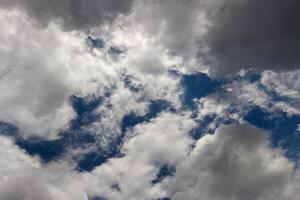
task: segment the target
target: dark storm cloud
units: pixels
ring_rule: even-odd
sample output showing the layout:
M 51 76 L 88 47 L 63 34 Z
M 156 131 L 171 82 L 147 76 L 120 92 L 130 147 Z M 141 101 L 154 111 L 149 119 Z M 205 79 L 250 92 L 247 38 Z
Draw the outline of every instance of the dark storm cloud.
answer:
M 63 25 L 64 29 L 68 30 L 79 29 L 84 29 L 92 27 L 101 24 L 105 20 L 111 20 L 115 18 L 118 14 L 125 14 L 130 11 L 132 4 L 134 0 L 0 0 L 0 7 L 13 8 L 18 8 L 23 9 L 32 17 L 38 21 L 42 25 L 46 25 L 50 22 L 54 20 L 61 20 Z
M 219 10 L 212 18 L 212 25 L 209 29 L 205 39 L 210 49 L 209 55 L 211 55 L 212 61 L 217 67 L 216 73 L 222 75 L 231 73 L 243 68 L 270 69 L 277 71 L 284 71 L 288 70 L 299 69 L 300 63 L 300 58 L 299 54 L 300 50 L 300 1 L 296 0 L 227 0 Z

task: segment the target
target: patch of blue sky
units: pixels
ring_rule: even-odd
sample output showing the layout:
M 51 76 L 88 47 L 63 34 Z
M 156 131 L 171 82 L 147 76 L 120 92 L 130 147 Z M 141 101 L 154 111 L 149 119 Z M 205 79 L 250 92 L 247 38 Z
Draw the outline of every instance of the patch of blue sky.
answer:
M 242 73 L 238 73 L 229 75 L 225 78 L 222 79 L 222 83 L 225 84 L 232 83 L 234 81 L 244 80 L 245 81 L 249 81 L 249 83 L 254 83 L 260 81 L 262 76 L 260 72 L 252 69 L 245 71 Z
M 88 197 L 88 200 L 107 200 L 103 197 L 97 196 L 95 197 Z
M 192 101 L 195 99 L 199 99 L 208 95 L 216 91 L 220 88 L 221 84 L 221 81 L 211 79 L 207 74 L 201 73 L 196 74 L 182 75 L 181 82 L 181 84 L 184 90 L 184 93 L 182 101 L 183 106 L 189 108 L 193 110 L 196 109 L 196 104 Z
M 13 136 L 16 137 L 18 134 L 18 127 L 15 126 L 11 124 L 3 122 L 0 121 L 0 130 L 1 134 L 9 136 Z
M 300 158 L 300 133 L 298 129 L 298 124 L 300 124 L 300 115 L 290 115 L 282 111 L 277 110 L 275 113 L 271 113 L 257 106 L 255 106 L 245 115 L 244 119 L 249 123 L 255 126 L 266 130 L 270 132 L 270 138 L 272 147 L 280 147 L 285 150 L 285 153 L 288 158 L 294 161 L 298 162 Z
M 58 160 L 67 154 L 70 150 L 79 148 L 83 149 L 87 149 L 92 146 L 95 147 L 81 155 L 74 155 L 73 160 L 76 164 L 75 169 L 79 171 L 91 171 L 96 167 L 106 162 L 109 158 L 122 156 L 120 149 L 126 136 L 125 133 L 127 129 L 141 123 L 149 121 L 157 116 L 161 112 L 165 110 L 172 110 L 171 104 L 169 102 L 162 100 L 151 101 L 149 105 L 148 112 L 142 116 L 137 116 L 134 114 L 127 115 L 123 118 L 121 127 L 122 132 L 118 138 L 112 139 L 109 143 L 108 148 L 102 148 L 99 139 L 97 135 L 84 128 L 86 126 L 102 117 L 95 114 L 93 112 L 96 108 L 102 104 L 104 97 L 97 97 L 87 98 L 72 96 L 70 99 L 72 105 L 77 116 L 71 123 L 70 129 L 59 134 L 59 138 L 51 141 L 43 140 L 42 138 L 34 137 L 25 139 L 20 137 L 16 133 L 15 140 L 17 145 L 31 155 L 38 155 L 42 160 L 45 163 Z M 17 128 L 8 124 L 0 123 L 0 128 L 8 132 L 17 132 Z
M 168 111 L 175 112 L 175 111 L 170 102 L 163 100 L 154 100 L 150 102 L 148 110 L 148 111 L 145 115 L 139 116 L 138 117 L 135 113 L 131 113 L 127 115 L 123 118 L 121 127 L 122 133 L 125 133 L 128 128 L 133 127 L 138 124 L 145 122 L 147 122 L 154 118 L 158 116 L 158 114 L 162 112 L 163 111 Z
M 119 137 L 114 140 L 112 140 L 109 146 L 109 148 L 104 151 L 93 151 L 88 153 L 79 161 L 77 166 L 77 170 L 82 171 L 91 171 L 95 167 L 100 165 L 106 162 L 109 158 L 114 157 L 121 157 L 123 156 L 120 150 L 126 136 L 126 130 L 129 128 L 133 127 L 138 124 L 145 122 L 147 122 L 154 118 L 160 113 L 165 110 L 169 110 L 172 109 L 170 103 L 166 101 L 162 100 L 158 100 L 154 101 L 151 101 L 149 106 L 148 111 L 145 115 L 141 116 L 137 116 L 133 113 L 127 115 L 123 117 L 121 125 L 121 133 Z
M 173 176 L 175 174 L 176 170 L 175 166 L 167 164 L 165 165 L 163 165 L 160 169 L 158 173 L 155 178 L 151 181 L 152 184 L 156 184 L 162 182 L 165 178 L 169 176 Z
M 93 111 L 102 103 L 103 97 L 94 97 L 87 99 L 80 97 L 73 96 L 69 98 L 73 107 L 73 108 L 77 115 L 75 119 L 71 121 L 70 125 L 70 129 L 59 133 L 58 139 L 48 141 L 38 137 L 23 138 L 19 136 L 17 131 L 12 125 L 1 126 L 6 128 L 5 130 L 12 132 L 16 132 L 13 136 L 15 139 L 15 143 L 21 148 L 25 150 L 28 154 L 33 155 L 37 155 L 41 158 L 44 163 L 50 162 L 54 160 L 59 159 L 70 149 L 80 148 L 84 148 L 89 145 L 97 143 L 98 139 L 95 134 L 83 128 L 85 126 L 93 122 L 99 118 L 99 116 L 93 114 Z
M 116 150 L 115 145 L 111 144 L 109 149 L 102 149 L 100 148 L 96 150 L 92 151 L 89 152 L 85 154 L 78 160 L 77 159 L 77 164 L 75 169 L 78 171 L 92 171 L 95 167 L 99 166 L 104 163 L 107 162 L 108 159 L 114 157 L 118 157 L 120 156 L 119 152 L 116 152 Z
M 88 35 L 86 41 L 89 47 L 93 48 L 97 48 L 99 49 L 104 48 L 105 44 L 104 40 L 99 37 L 95 37 L 90 35 Z
M 75 112 L 76 112 L 77 116 L 74 120 L 72 120 L 70 127 L 72 129 L 78 129 L 85 125 L 87 125 L 95 121 L 100 117 L 99 114 L 96 114 L 92 112 L 103 103 L 104 97 L 91 97 L 90 100 L 86 100 L 86 99 L 82 97 L 72 96 L 70 97 L 70 101 Z
M 216 116 L 214 115 L 207 115 L 201 120 L 197 120 L 197 127 L 193 129 L 189 132 L 190 136 L 195 140 L 196 140 L 200 139 L 203 135 L 209 133 L 213 133 L 214 131 L 209 128 L 209 124 L 213 122 L 214 122 Z
M 207 134 L 214 134 L 215 130 L 221 125 L 237 124 L 238 123 L 236 120 L 228 118 L 220 117 L 215 114 L 210 114 L 212 115 L 207 115 L 203 118 L 199 120 L 195 120 L 197 124 L 197 127 L 193 129 L 189 132 L 189 134 L 194 140 L 198 140 L 202 137 Z M 215 124 L 212 126 L 210 125 Z
M 33 156 L 34 155 L 38 155 L 44 163 L 48 163 L 49 162 L 60 158 L 60 157 L 66 150 L 65 148 L 67 144 L 65 144 L 63 139 L 58 139 L 50 141 L 46 141 L 40 138 L 32 137 L 25 139 L 21 138 L 17 138 L 16 141 L 16 145 L 23 149 L 29 154 Z
M 138 84 L 135 84 L 134 81 L 135 81 L 133 76 L 130 75 L 125 73 L 125 71 L 122 75 L 121 79 L 123 82 L 125 87 L 129 89 L 132 92 L 138 92 L 143 89 L 142 85 Z

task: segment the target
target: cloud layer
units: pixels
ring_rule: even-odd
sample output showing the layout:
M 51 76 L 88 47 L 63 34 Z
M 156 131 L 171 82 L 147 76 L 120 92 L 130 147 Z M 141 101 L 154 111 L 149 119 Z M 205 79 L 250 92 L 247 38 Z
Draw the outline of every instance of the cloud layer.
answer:
M 299 173 L 300 105 L 298 60 L 296 52 L 300 50 L 296 11 L 300 4 L 293 0 L 280 1 L 236 0 L 209 1 L 201 0 L 125 0 L 121 1 L 97 0 L 48 0 L 0 0 L 0 81 L 0 198 L 4 200 L 96 200 L 100 199 L 117 200 L 156 200 L 160 199 L 185 200 L 296 200 L 299 196 L 300 177 Z M 204 73 L 222 77 L 220 81 Z
M 16 8 L 20 9 L 25 10 L 28 15 L 32 17 L 37 21 L 43 26 L 45 26 L 54 21 L 60 21 L 62 24 L 65 30 L 83 29 L 87 29 L 92 27 L 97 26 L 103 23 L 107 20 L 112 20 L 120 14 L 125 14 L 129 12 L 132 4 L 134 0 L 124 0 L 120 1 L 116 0 L 91 0 L 87 1 L 83 0 L 76 1 L 68 0 L 54 0 L 50 1 L 46 0 L 24 0 L 20 1 L 16 0 L 3 0 L 0 2 L 0 6 L 3 6 L 7 8 Z
M 299 69 L 299 58 L 298 53 L 300 49 L 299 40 L 300 39 L 299 13 L 300 3 L 296 0 L 289 0 L 283 1 L 277 0 L 273 1 L 261 0 L 233 0 L 226 1 L 214 15 L 211 20 L 212 22 L 211 26 L 208 30 L 206 38 L 213 64 L 217 66 L 215 73 L 221 75 L 233 73 L 245 68 L 255 68 L 261 70 L 269 69 L 277 71 L 283 71 Z

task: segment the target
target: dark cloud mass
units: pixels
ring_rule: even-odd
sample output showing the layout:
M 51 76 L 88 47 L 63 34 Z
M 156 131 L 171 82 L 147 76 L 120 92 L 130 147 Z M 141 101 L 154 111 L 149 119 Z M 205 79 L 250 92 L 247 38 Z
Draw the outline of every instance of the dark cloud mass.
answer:
M 212 25 L 207 34 L 206 40 L 210 49 L 210 53 L 213 63 L 217 66 L 216 73 L 222 75 L 231 73 L 243 68 L 270 69 L 277 71 L 284 71 L 288 70 L 299 69 L 300 63 L 300 58 L 299 54 L 300 50 L 300 11 L 300 1 L 296 0 L 230 0 L 225 2 L 223 6 L 212 19 Z
M 130 11 L 131 6 L 134 0 L 67 0 L 4 0 L 0 0 L 0 7 L 16 8 L 23 9 L 32 17 L 38 21 L 42 25 L 46 25 L 50 22 L 54 20 L 59 20 L 63 23 L 63 28 L 67 30 L 82 29 L 86 29 L 91 27 L 96 26 L 102 23 L 106 20 L 112 20 L 119 14 L 125 14 Z

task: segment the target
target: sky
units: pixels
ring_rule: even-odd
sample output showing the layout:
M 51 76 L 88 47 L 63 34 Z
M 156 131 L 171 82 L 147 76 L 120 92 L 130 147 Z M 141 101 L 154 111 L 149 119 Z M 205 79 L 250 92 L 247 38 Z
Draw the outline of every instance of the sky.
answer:
M 300 2 L 295 0 L 98 0 L 0 0 L 0 200 L 209 200 L 300 200 L 300 58 L 300 26 L 299 17 Z

